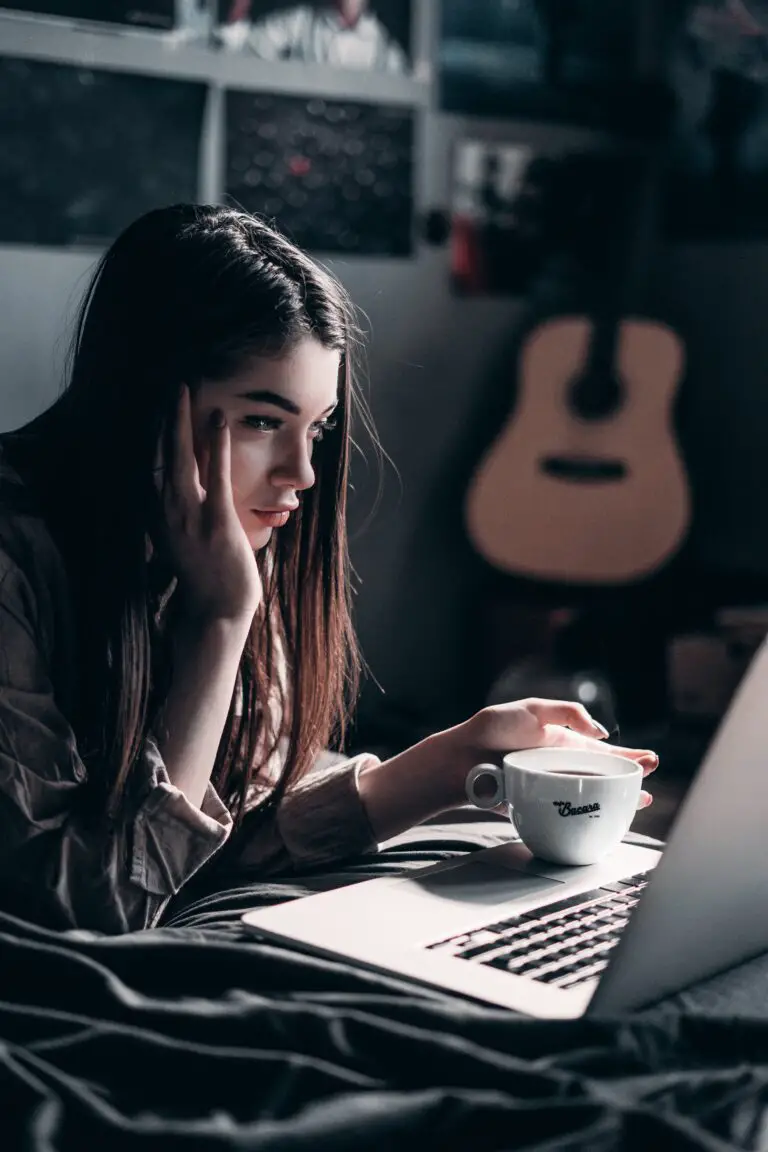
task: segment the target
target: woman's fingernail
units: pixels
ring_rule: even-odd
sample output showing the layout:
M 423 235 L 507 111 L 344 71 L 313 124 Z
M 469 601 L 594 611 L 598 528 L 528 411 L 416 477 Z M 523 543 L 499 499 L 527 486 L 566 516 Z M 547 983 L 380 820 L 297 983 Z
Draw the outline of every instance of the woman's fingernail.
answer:
M 659 756 L 653 752 L 644 752 L 641 758 L 644 763 L 650 764 L 654 767 L 658 766 L 659 762 Z
M 220 409 L 217 408 L 212 411 L 210 415 L 210 422 L 213 427 L 219 429 L 224 428 L 226 421 L 224 412 Z
M 600 737 L 606 739 L 608 738 L 610 734 L 608 730 L 600 723 L 592 718 L 592 723 L 593 727 L 597 733 L 599 733 Z

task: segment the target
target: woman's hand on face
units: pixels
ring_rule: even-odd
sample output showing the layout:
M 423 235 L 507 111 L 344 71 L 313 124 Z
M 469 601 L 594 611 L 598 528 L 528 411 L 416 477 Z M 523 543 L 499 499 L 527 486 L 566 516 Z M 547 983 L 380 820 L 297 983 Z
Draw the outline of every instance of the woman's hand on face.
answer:
M 206 489 L 202 487 L 194 446 L 190 393 L 184 385 L 179 398 L 171 442 L 170 466 L 163 460 L 162 441 L 159 450 L 162 479 L 160 490 L 164 514 L 164 545 L 178 582 L 178 591 L 185 616 L 201 624 L 223 621 L 250 623 L 262 599 L 263 590 L 255 555 L 237 515 L 232 494 L 230 432 L 223 413 L 214 411 L 208 431 Z
M 483 709 L 445 735 L 455 735 L 466 749 L 474 764 L 496 758 L 511 751 L 541 747 L 559 747 L 600 752 L 623 756 L 640 764 L 645 776 L 654 771 L 660 761 L 653 751 L 626 748 L 603 743 L 609 733 L 592 718 L 584 707 L 577 703 L 531 698 L 515 702 L 491 706 Z M 643 809 L 653 801 L 648 792 L 642 790 L 638 807 Z

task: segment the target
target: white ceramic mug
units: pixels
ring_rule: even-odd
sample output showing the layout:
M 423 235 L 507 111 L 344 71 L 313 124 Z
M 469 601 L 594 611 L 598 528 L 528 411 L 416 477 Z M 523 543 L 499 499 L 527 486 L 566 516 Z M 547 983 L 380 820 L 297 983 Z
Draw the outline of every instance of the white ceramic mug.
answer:
M 638 806 L 643 776 L 642 766 L 616 754 L 558 748 L 541 748 L 508 753 L 501 768 L 491 764 L 478 764 L 469 772 L 466 783 L 467 796 L 477 807 L 488 809 L 507 803 L 521 840 L 537 857 L 560 864 L 585 865 L 597 862 L 619 844 L 629 829 Z M 493 785 L 493 791 L 486 794 L 476 788 L 482 781 Z

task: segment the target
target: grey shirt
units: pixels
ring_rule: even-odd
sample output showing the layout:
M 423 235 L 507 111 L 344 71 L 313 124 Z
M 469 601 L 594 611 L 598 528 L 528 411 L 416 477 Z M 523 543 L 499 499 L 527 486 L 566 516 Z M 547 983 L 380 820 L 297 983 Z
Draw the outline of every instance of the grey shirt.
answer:
M 171 783 L 157 745 L 147 736 L 137 763 L 138 786 L 133 793 L 127 819 L 128 838 L 121 844 L 82 821 L 77 800 L 87 774 L 66 716 L 73 679 L 77 673 L 74 651 L 74 612 L 63 561 L 44 522 L 29 505 L 18 476 L 0 459 L 0 898 L 7 907 L 59 929 L 84 928 L 116 934 L 155 925 L 168 901 L 229 839 L 233 825 L 231 815 L 210 783 L 200 809 Z M 360 767 L 377 758 L 364 755 L 334 763 L 330 755 L 288 793 L 257 838 L 244 839 L 237 858 L 269 875 L 330 862 L 375 849 L 375 840 L 356 787 Z

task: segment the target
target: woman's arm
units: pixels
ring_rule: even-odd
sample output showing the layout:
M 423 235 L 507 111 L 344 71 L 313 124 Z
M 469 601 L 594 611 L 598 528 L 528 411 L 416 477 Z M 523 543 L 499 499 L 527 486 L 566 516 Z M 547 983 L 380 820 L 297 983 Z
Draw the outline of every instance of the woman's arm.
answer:
M 168 697 L 156 730 L 159 745 L 171 783 L 180 789 L 195 806 L 199 807 L 204 799 L 234 692 L 238 669 L 248 632 L 249 622 L 215 620 L 206 623 L 182 625 L 174 641 L 174 674 Z
M 609 733 L 594 721 L 582 705 L 569 702 L 529 699 L 486 708 L 459 725 L 431 736 L 389 760 L 361 768 L 358 780 L 360 797 L 377 840 L 381 842 L 440 813 L 467 803 L 465 783 L 468 772 L 478 762 L 497 761 L 510 750 L 545 746 L 563 746 L 622 754 L 641 763 L 646 773 L 653 771 L 659 763 L 653 751 L 610 747 L 606 749 L 601 743 Z M 643 806 L 650 802 L 650 796 L 643 792 L 641 802 Z
M 580 705 L 556 701 L 528 700 L 482 710 L 468 721 L 432 736 L 384 762 L 365 754 L 312 773 L 290 790 L 269 822 L 260 821 L 257 812 L 248 817 L 221 857 L 258 870 L 260 876 L 286 874 L 341 862 L 376 850 L 377 845 L 436 815 L 466 804 L 465 779 L 472 766 L 514 748 L 554 745 L 600 749 L 605 734 Z M 618 752 L 640 761 L 647 773 L 659 762 L 653 752 L 610 747 L 607 751 Z M 651 798 L 644 792 L 643 803 Z
M 448 732 L 433 735 L 388 760 L 362 767 L 357 778 L 359 795 L 376 839 L 380 843 L 438 814 L 467 802 L 463 782 L 472 765 L 467 752 L 458 747 L 452 748 Z
M 230 431 L 222 411 L 214 410 L 209 421 L 204 489 L 195 451 L 189 388 L 180 390 L 169 461 L 159 445 L 158 485 L 164 513 L 162 546 L 167 550 L 177 581 L 173 595 L 181 604 L 173 636 L 173 680 L 160 722 L 160 744 L 171 781 L 185 793 L 193 804 L 199 805 L 208 786 L 232 698 L 244 646 L 263 593 L 256 558 L 236 512 L 232 491 Z
M 171 781 L 155 742 L 146 739 L 134 766 L 134 777 L 124 812 L 125 838 L 110 837 L 102 823 L 86 823 L 82 817 L 82 795 L 88 778 L 72 730 L 55 699 L 50 670 L 52 656 L 45 621 L 51 622 L 50 605 L 39 602 L 29 577 L 0 549 L 0 903 L 7 911 L 58 929 L 84 928 L 115 934 L 153 925 L 172 895 L 225 843 L 232 826 L 232 818 L 210 785 L 195 805 Z M 38 581 L 41 596 L 65 600 L 49 582 Z

